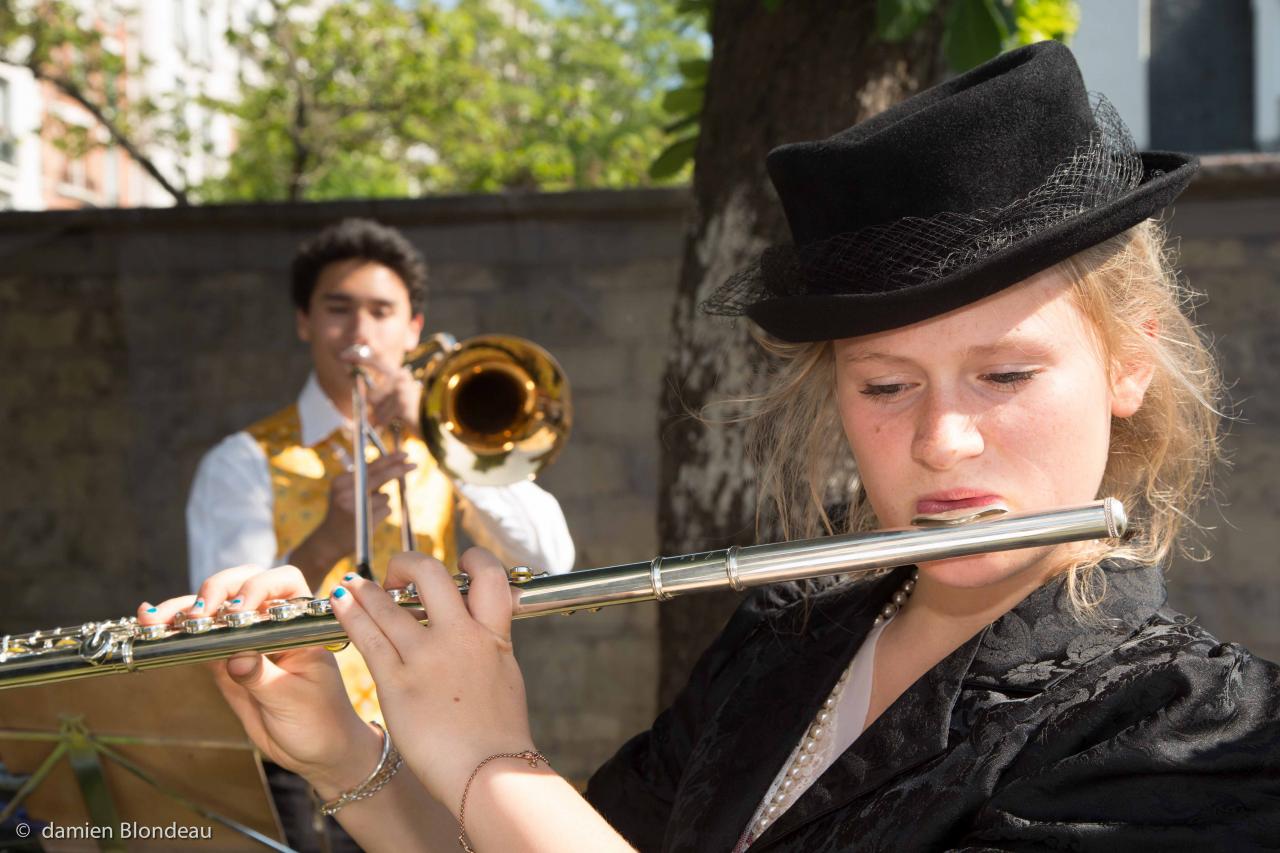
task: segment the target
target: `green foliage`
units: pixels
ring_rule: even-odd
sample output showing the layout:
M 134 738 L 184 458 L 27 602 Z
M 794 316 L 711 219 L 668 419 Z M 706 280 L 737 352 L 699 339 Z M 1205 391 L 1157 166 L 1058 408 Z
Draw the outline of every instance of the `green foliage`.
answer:
M 943 52 L 951 69 L 958 72 L 970 69 L 1006 49 L 1050 38 L 1066 41 L 1079 25 L 1077 0 L 876 0 L 876 34 L 882 40 L 896 44 L 909 38 L 940 6 L 944 11 Z M 671 141 L 650 167 L 649 175 L 657 180 L 681 173 L 694 158 L 710 60 L 703 59 L 680 66 L 682 81 L 668 93 L 662 104 L 670 119 L 665 129 Z M 706 25 L 714 0 L 674 0 L 677 12 Z M 784 0 L 759 0 L 765 13 L 776 11 Z
M 528 188 L 553 189 L 626 186 L 686 178 L 697 142 L 710 65 L 706 29 L 715 0 L 472 0 L 444 5 L 434 0 L 370 0 L 354 3 L 319 0 L 265 0 L 244 30 L 227 34 L 244 59 L 241 91 L 232 102 L 174 93 L 161 100 L 120 96 L 124 80 L 143 74 L 141 63 L 128 64 L 107 33 L 127 20 L 124 14 L 86 13 L 80 0 L 0 0 L 0 60 L 26 67 L 82 104 L 102 125 L 89 128 L 50 116 L 56 143 L 73 158 L 107 141 L 125 146 L 180 202 L 187 198 L 184 176 L 159 174 L 147 151 L 189 152 L 197 140 L 181 118 L 191 102 L 225 112 L 235 120 L 239 142 L 224 176 L 196 188 L 197 198 L 210 201 L 323 198 Z M 904 41 L 934 13 L 945 13 L 944 50 L 952 67 L 961 71 L 1011 46 L 1072 34 L 1079 18 L 1075 0 L 876 0 L 876 31 L 885 41 Z M 793 0 L 759 0 L 765 14 Z
M 662 146 L 663 97 L 691 106 L 696 95 L 664 96 L 663 88 L 678 79 L 679 64 L 699 59 L 701 43 L 668 0 L 635 0 L 624 5 L 604 0 L 563 0 L 551 7 L 537 0 L 459 3 L 449 9 L 428 1 L 413 9 L 392 0 L 329 4 L 303 0 L 278 0 L 278 14 L 255 20 L 246 32 L 234 34 L 235 44 L 262 73 L 243 81 L 239 103 L 222 105 L 238 119 L 240 143 L 226 177 L 202 188 L 205 199 L 325 198 L 524 188 L 553 189 L 632 186 L 651 182 L 647 167 Z
M 995 0 L 954 0 L 947 11 L 943 33 L 943 51 L 950 67 L 957 71 L 967 70 L 999 54 L 1009 36 L 1008 28 Z
M 1066 41 L 1075 33 L 1079 24 L 1079 9 L 1077 3 L 1060 0 L 1049 2 L 1045 0 L 1014 0 L 1005 13 L 1012 21 L 1012 38 L 1015 44 L 1028 44 L 1050 39 Z
M 891 42 L 901 42 L 910 36 L 940 5 L 945 8 L 943 52 L 952 70 L 959 72 L 967 70 L 1010 48 L 1047 39 L 1068 40 L 1078 27 L 1079 13 L 1077 0 L 877 0 L 877 34 L 881 39 Z
M 670 144 L 651 165 L 649 171 L 650 176 L 656 179 L 662 179 L 672 177 L 680 173 L 688 164 L 692 163 L 698 140 L 698 133 L 692 133 Z
M 703 54 L 683 61 L 678 64 L 680 82 L 676 87 L 669 90 L 661 103 L 669 119 L 664 129 L 669 139 L 674 137 L 649 167 L 649 176 L 655 180 L 663 180 L 686 174 L 690 171 L 700 133 L 700 122 L 710 67 L 710 59 Z M 701 31 L 706 30 L 714 0 L 677 0 L 676 10 L 688 26 Z M 761 0 L 767 11 L 775 10 L 780 0 Z
M 198 194 L 205 201 L 298 199 L 343 196 L 400 195 L 408 191 L 413 142 L 456 93 L 436 70 L 450 55 L 433 49 L 433 21 L 390 3 L 331 4 L 322 11 L 301 0 L 282 0 L 258 7 L 246 30 L 227 33 L 228 42 L 244 59 L 236 100 L 211 104 L 234 118 L 238 141 L 225 176 L 202 185 Z

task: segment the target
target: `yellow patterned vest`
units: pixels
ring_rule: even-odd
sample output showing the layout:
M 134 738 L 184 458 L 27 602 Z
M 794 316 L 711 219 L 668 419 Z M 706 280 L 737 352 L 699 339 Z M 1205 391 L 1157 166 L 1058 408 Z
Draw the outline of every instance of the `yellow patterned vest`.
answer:
M 313 447 L 302 446 L 300 418 L 294 404 L 249 427 L 247 431 L 263 450 L 268 462 L 273 492 L 273 516 L 278 559 L 300 545 L 326 516 L 330 479 L 346 470 L 352 453 L 350 442 L 338 431 Z M 407 475 L 411 519 L 419 552 L 433 555 L 452 568 L 456 563 L 452 521 L 454 496 L 451 481 L 440 471 L 422 441 L 410 437 L 402 443 L 402 448 L 417 467 Z M 382 720 L 371 673 L 353 645 L 335 655 L 353 705 L 363 720 Z M 372 568 L 376 579 L 382 583 L 390 557 L 401 550 L 399 487 L 391 483 L 383 488 L 391 497 L 391 515 L 371 532 Z M 353 558 L 347 557 L 331 568 L 316 595 L 327 595 L 342 576 L 355 570 Z M 370 448 L 369 460 L 376 458 L 376 452 Z

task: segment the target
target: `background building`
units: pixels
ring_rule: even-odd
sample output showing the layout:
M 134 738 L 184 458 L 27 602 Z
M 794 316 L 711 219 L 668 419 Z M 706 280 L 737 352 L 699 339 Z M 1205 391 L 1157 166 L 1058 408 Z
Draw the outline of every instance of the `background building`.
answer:
M 1199 153 L 1280 149 L 1280 0 L 1079 0 L 1081 16 L 1079 29 L 1071 42 L 1091 90 L 1106 92 L 1130 128 L 1140 148 L 1193 151 Z
M 112 0 L 106 3 L 84 4 L 84 13 L 105 34 L 104 47 L 124 58 L 132 74 L 104 81 L 95 96 L 112 104 L 116 99 L 150 99 L 162 107 L 172 107 L 162 131 L 189 131 L 190 139 L 181 152 L 169 144 L 148 145 L 146 152 L 166 178 L 181 187 L 191 186 L 218 172 L 236 143 L 231 120 L 199 102 L 202 97 L 229 98 L 235 94 L 240 61 L 225 39 L 228 26 L 239 26 L 255 0 Z M 0 63 L 0 209 L 62 209 L 84 207 L 168 206 L 174 198 L 114 141 L 92 113 L 52 84 L 35 78 L 27 68 Z M 55 144 L 62 125 L 84 127 L 98 145 L 83 156 L 69 156 Z
M 43 209 L 40 130 L 43 106 L 39 88 L 29 72 L 24 69 L 0 63 L 0 210 L 15 209 Z

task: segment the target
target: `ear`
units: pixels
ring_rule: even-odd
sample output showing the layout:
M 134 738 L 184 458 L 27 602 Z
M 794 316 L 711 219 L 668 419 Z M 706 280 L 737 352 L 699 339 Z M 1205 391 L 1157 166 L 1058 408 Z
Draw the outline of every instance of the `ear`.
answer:
M 423 313 L 419 312 L 414 314 L 409 322 L 406 334 L 405 349 L 412 349 L 418 345 L 420 341 L 422 332 L 425 322 L 425 317 Z
M 1155 368 L 1154 362 L 1148 353 L 1144 352 L 1133 356 L 1123 363 L 1117 362 L 1113 370 L 1112 385 L 1111 413 L 1114 417 L 1125 418 L 1133 416 L 1142 406 L 1146 392 L 1154 376 Z M 1154 321 L 1143 324 L 1143 334 L 1153 338 L 1157 332 Z
M 299 309 L 295 309 L 295 315 L 296 333 L 300 341 L 309 343 L 311 339 L 311 333 L 308 312 Z

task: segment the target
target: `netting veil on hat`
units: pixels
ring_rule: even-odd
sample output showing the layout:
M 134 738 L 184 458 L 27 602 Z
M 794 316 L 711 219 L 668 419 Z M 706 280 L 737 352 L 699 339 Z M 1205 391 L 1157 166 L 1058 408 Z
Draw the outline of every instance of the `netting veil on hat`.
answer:
M 746 269 L 732 276 L 704 304 L 712 314 L 745 315 L 774 337 L 791 342 L 833 340 L 898 328 L 974 303 L 1125 231 L 1165 208 L 1185 189 L 1197 170 L 1196 158 L 1175 152 L 1138 151 L 1113 106 L 1089 95 L 1073 54 L 1059 42 L 1046 41 L 1010 51 L 827 138 L 785 144 L 772 150 L 765 161 L 792 235 L 789 244 L 768 249 Z
M 731 276 L 702 303 L 704 313 L 738 317 L 765 300 L 787 296 L 869 293 L 912 288 L 937 281 L 994 256 L 1027 239 L 1125 196 L 1143 182 L 1145 165 L 1130 134 L 1115 108 L 1102 95 L 1093 95 L 1092 106 L 1097 128 L 1069 159 L 1057 166 L 1042 184 L 1007 205 L 964 212 L 945 212 L 926 217 L 909 217 L 812 242 L 804 246 L 783 245 L 767 248 L 755 262 Z

